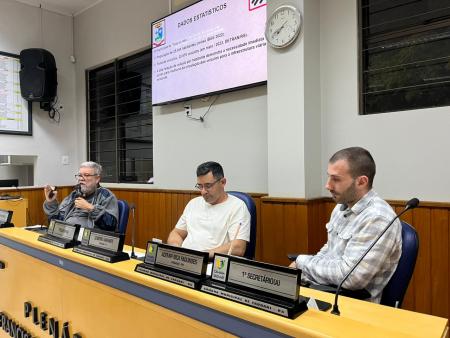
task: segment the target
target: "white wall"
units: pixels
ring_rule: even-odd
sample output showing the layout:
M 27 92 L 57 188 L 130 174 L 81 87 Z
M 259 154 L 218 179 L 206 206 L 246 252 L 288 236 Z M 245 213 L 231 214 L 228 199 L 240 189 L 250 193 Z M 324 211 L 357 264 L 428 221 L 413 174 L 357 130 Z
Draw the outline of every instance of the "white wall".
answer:
M 269 192 L 271 196 L 282 197 L 305 197 L 305 155 L 304 150 L 305 146 L 304 131 L 305 127 L 304 92 L 304 40 L 300 37 L 291 46 L 281 49 L 275 49 L 268 47 L 268 154 L 268 176 Z M 276 0 L 268 3 L 268 14 L 273 11 L 284 2 L 280 0 Z M 303 10 L 303 1 L 295 1 L 296 6 Z
M 320 36 L 321 46 L 322 130 L 323 143 L 322 160 L 325 165 L 330 155 L 341 148 L 356 145 L 363 146 L 370 150 L 377 164 L 377 175 L 374 182 L 374 188 L 386 199 L 408 199 L 415 196 L 422 200 L 435 201 L 449 201 L 450 182 L 449 178 L 450 156 L 449 157 L 450 141 L 449 131 L 450 123 L 450 107 L 427 109 L 363 116 L 358 116 L 358 77 L 357 18 L 356 0 L 321 0 L 321 32 Z
M 72 45 L 72 38 L 71 18 L 43 10 L 42 15 L 42 29 L 43 33 L 41 36 L 41 13 L 40 9 L 10 0 L 1 0 L 0 5 L 0 50 L 18 55 L 22 49 L 33 48 L 44 48 L 50 51 L 55 57 L 58 70 L 58 95 L 60 99 L 60 104 L 64 107 L 61 111 L 61 121 L 58 125 L 50 120 L 46 112 L 40 110 L 38 102 L 33 105 L 33 136 L 21 136 L 0 134 L 0 155 L 33 155 L 37 156 L 34 185 L 42 185 L 47 182 L 59 185 L 70 184 L 77 169 L 78 151 L 75 123 L 76 119 L 76 112 L 74 108 L 74 67 L 69 61 Z M 61 165 L 61 155 L 69 155 L 70 165 Z
M 7 179 L 18 179 L 20 187 L 21 186 L 27 186 L 32 184 L 26 184 L 29 180 L 30 173 L 32 166 L 18 165 L 8 165 L 6 166 L 0 166 L 0 180 Z
M 185 118 L 182 103 L 154 108 L 154 167 L 156 186 L 173 189 L 192 189 L 196 182 L 195 171 L 198 164 L 208 160 L 217 161 L 223 165 L 228 182 L 227 189 L 257 192 L 267 192 L 267 122 L 266 87 L 258 87 L 237 92 L 222 94 L 212 106 L 203 123 Z M 198 100 L 193 100 L 193 116 L 204 115 L 211 101 L 203 103 Z

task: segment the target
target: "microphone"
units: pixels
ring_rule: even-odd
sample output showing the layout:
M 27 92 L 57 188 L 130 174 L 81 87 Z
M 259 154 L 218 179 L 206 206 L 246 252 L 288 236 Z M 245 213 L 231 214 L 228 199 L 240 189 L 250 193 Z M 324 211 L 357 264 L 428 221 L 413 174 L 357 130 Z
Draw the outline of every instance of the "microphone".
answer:
M 132 245 L 131 258 L 137 258 L 137 257 L 134 251 L 135 243 L 135 203 L 131 202 L 129 205 L 130 208 L 132 212 L 132 217 L 133 221 L 132 226 L 132 237 L 131 241 Z
M 242 223 L 243 222 L 240 222 L 236 231 L 235 235 L 233 239 L 230 243 L 230 245 L 227 255 L 231 255 L 232 251 L 232 246 L 234 239 L 235 241 L 239 233 Z
M 81 186 L 82 185 L 79 184 L 75 185 L 74 189 L 75 191 L 75 198 L 82 197 L 83 195 L 81 188 Z
M 367 254 L 374 246 L 390 227 L 394 222 L 397 219 L 407 211 L 415 208 L 419 205 L 419 201 L 416 197 L 407 202 L 405 207 L 399 214 L 394 217 L 377 237 L 361 256 L 351 269 L 344 277 L 338 286 L 335 295 L 335 299 L 333 307 L 331 313 L 336 315 L 340 315 L 338 304 L 338 296 L 343 284 L 348 278 L 364 258 Z

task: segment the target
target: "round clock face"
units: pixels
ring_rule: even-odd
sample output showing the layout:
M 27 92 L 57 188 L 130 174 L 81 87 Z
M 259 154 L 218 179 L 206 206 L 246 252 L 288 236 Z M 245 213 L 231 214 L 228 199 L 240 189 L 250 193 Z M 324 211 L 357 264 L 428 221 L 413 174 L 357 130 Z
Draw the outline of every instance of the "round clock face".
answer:
M 273 47 L 280 48 L 290 45 L 297 37 L 301 31 L 302 21 L 301 14 L 294 6 L 284 5 L 277 8 L 268 19 L 266 25 L 265 34 L 267 42 Z

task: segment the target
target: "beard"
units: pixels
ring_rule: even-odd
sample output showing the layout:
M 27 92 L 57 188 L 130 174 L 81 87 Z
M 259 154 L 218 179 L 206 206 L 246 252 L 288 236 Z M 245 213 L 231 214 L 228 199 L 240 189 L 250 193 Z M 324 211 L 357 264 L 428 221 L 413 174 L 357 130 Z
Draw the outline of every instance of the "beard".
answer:
M 335 191 L 330 191 L 331 195 L 332 193 L 332 198 L 336 203 L 341 204 L 349 204 L 353 205 L 356 201 L 358 195 L 356 191 L 356 183 L 354 180 L 351 185 L 344 191 L 340 193 L 336 193 Z
M 90 195 L 95 192 L 96 188 L 96 186 L 92 186 L 91 188 L 91 186 L 81 185 L 80 189 L 81 189 L 82 194 L 86 196 Z

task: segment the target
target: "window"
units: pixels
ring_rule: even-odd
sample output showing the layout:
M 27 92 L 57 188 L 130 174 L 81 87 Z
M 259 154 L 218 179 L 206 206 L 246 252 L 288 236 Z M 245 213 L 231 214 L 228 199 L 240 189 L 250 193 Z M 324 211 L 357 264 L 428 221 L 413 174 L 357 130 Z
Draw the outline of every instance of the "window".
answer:
M 102 181 L 110 182 L 146 183 L 153 175 L 153 144 L 151 86 L 151 49 L 139 53 L 87 71 L 87 98 L 88 120 L 88 151 L 90 160 L 100 163 L 104 170 Z
M 370 114 L 450 105 L 450 2 L 446 0 L 359 0 L 360 52 L 360 114 Z

